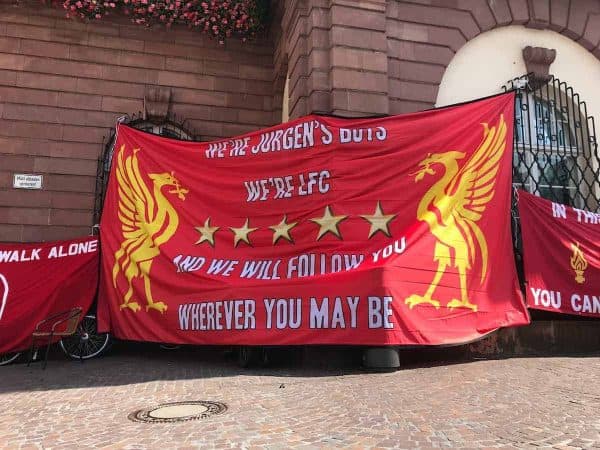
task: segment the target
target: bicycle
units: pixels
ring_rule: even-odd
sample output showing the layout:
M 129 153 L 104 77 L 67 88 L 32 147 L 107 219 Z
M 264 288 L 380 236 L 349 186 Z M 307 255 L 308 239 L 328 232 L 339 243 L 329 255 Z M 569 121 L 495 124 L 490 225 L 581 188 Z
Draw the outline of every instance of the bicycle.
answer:
M 10 353 L 0 354 L 0 366 L 7 365 L 18 359 L 21 354 L 21 352 L 17 352 L 13 353 Z
M 79 324 L 76 331 L 73 335 L 63 338 L 58 342 L 60 347 L 64 354 L 73 359 L 89 359 L 98 356 L 106 351 L 112 344 L 112 339 L 109 333 L 98 333 L 96 315 L 93 313 L 87 313 Z M 13 353 L 0 354 L 0 366 L 7 365 L 17 360 L 24 352 L 11 352 Z M 36 360 L 36 354 L 32 360 Z

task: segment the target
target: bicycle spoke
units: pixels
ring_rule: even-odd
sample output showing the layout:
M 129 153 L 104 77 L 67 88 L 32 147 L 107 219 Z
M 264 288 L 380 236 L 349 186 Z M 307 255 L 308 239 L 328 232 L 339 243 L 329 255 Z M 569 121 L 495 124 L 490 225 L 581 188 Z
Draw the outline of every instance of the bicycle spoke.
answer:
M 110 335 L 107 333 L 98 334 L 95 316 L 85 316 L 79 326 L 76 334 L 72 336 L 67 337 L 60 341 L 61 348 L 70 358 L 78 359 L 80 354 L 82 359 L 89 359 L 103 352 L 108 346 L 110 342 Z

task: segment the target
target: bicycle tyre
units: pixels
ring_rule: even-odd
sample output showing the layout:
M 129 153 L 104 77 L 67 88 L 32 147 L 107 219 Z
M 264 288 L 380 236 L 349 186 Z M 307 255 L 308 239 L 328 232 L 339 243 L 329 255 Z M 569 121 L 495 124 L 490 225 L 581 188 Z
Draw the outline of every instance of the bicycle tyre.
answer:
M 0 354 L 0 366 L 7 365 L 13 362 L 17 359 L 18 359 L 21 354 L 21 352 L 18 352 L 14 353 L 10 353 Z
M 59 341 L 60 346 L 63 352 L 72 359 L 80 359 L 80 347 L 81 349 L 81 359 L 89 359 L 97 356 L 103 353 L 109 348 L 112 341 L 110 334 L 97 332 L 97 323 L 95 314 L 87 314 L 82 320 L 78 326 L 76 332 L 72 335 L 64 338 Z

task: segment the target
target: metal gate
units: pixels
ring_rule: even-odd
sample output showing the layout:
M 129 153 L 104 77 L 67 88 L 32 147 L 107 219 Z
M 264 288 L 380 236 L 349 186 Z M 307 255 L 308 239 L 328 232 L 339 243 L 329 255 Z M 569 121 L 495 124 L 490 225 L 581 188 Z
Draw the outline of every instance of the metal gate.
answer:
M 516 90 L 515 105 L 513 168 L 512 175 L 514 188 L 518 188 L 556 202 L 591 211 L 598 211 L 600 203 L 600 162 L 598 157 L 594 118 L 588 114 L 586 104 L 570 86 L 556 78 L 551 77 L 549 82 L 533 90 L 528 75 L 510 81 L 504 87 L 505 91 Z M 518 213 L 515 196 L 513 195 L 512 213 L 515 256 L 520 278 L 523 281 L 521 241 Z

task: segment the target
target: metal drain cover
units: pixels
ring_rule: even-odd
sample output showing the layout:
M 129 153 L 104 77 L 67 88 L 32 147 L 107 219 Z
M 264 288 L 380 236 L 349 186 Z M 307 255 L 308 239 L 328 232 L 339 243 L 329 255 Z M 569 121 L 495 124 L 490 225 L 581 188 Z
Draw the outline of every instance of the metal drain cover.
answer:
M 133 412 L 128 415 L 129 419 L 136 422 L 159 423 L 181 422 L 193 420 L 204 419 L 214 415 L 222 414 L 228 409 L 224 403 L 211 401 L 185 401 L 181 402 L 165 403 L 149 409 L 143 409 Z

